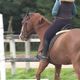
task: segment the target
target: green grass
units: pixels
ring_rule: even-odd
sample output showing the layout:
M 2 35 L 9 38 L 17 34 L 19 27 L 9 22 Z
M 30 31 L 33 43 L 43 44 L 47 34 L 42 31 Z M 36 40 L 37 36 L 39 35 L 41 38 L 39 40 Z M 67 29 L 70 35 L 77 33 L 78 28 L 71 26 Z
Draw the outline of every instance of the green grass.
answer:
M 31 69 L 28 71 L 27 71 L 24 69 L 18 69 L 17 68 L 16 73 L 13 77 L 11 74 L 11 70 L 9 69 L 7 69 L 7 80 L 11 80 L 24 79 L 30 79 L 28 78 L 32 79 L 30 78 L 34 79 L 35 78 L 36 70 L 37 69 Z M 68 68 L 66 69 L 62 69 L 61 76 L 61 80 L 77 80 L 74 70 L 72 68 Z M 53 80 L 54 76 L 54 69 L 47 69 L 42 73 L 41 78 L 48 78 L 49 80 Z M 17 55 L 22 55 L 26 53 L 22 51 L 23 52 L 19 51 L 21 52 L 16 52 Z M 37 51 L 33 51 L 29 54 L 36 55 L 37 53 Z M 7 52 L 6 51 L 6 55 L 9 55 L 11 53 Z
M 24 69 L 18 69 L 17 68 L 16 73 L 13 77 L 11 74 L 11 70 L 9 69 L 7 69 L 7 80 L 12 79 L 10 80 L 15 79 L 13 80 L 22 79 L 34 79 L 35 78 L 36 70 L 38 69 L 31 69 L 28 71 L 27 71 Z M 65 68 L 67 69 L 62 69 L 61 76 L 61 80 L 77 80 L 74 70 L 71 68 Z M 53 80 L 54 76 L 54 69 L 47 69 L 42 73 L 41 77 L 42 79 L 46 78 L 50 80 Z

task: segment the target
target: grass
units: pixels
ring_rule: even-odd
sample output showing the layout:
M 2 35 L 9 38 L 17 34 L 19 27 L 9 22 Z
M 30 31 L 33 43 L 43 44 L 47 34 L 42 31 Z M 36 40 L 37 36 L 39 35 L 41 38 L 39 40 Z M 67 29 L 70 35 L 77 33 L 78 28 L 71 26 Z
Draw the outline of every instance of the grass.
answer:
M 13 77 L 11 74 L 11 70 L 9 69 L 7 69 L 7 80 L 12 79 L 10 80 L 15 79 L 13 80 L 22 79 L 34 79 L 35 77 L 36 69 L 31 69 L 28 71 L 27 71 L 24 69 L 17 69 L 16 73 Z M 63 68 L 61 74 L 61 80 L 77 80 L 74 70 L 71 68 Z M 42 79 L 46 78 L 50 80 L 53 80 L 54 76 L 53 78 L 54 73 L 54 69 L 47 69 L 42 73 L 41 77 Z
M 17 68 L 16 73 L 13 77 L 11 74 L 11 69 L 7 69 L 7 73 L 6 71 L 7 75 L 7 80 L 11 80 L 24 79 L 30 79 L 28 78 L 33 79 L 35 78 L 36 70 L 38 69 L 31 69 L 28 71 L 27 71 L 24 69 L 18 69 Z M 71 68 L 63 68 L 61 74 L 61 80 L 77 80 L 74 70 Z M 41 77 L 42 79 L 46 78 L 50 80 L 53 80 L 54 76 L 54 69 L 47 69 L 42 73 Z M 22 51 L 23 52 L 19 51 L 21 52 L 16 52 L 17 55 L 22 55 L 26 53 Z M 37 51 L 33 51 L 32 50 L 31 55 L 36 55 Z M 8 55 L 11 53 L 7 52 L 5 53 Z

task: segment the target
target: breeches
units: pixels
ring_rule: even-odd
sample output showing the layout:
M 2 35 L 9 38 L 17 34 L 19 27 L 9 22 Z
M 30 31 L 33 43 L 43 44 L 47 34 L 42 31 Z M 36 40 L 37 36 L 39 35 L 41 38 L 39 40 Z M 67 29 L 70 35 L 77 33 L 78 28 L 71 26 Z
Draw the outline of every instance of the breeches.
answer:
M 55 21 L 49 28 L 46 32 L 44 36 L 44 41 L 47 41 L 48 45 L 49 44 L 51 40 L 55 35 L 58 31 L 59 31 L 66 25 L 72 23 L 70 21 L 72 20 L 68 19 L 56 19 Z

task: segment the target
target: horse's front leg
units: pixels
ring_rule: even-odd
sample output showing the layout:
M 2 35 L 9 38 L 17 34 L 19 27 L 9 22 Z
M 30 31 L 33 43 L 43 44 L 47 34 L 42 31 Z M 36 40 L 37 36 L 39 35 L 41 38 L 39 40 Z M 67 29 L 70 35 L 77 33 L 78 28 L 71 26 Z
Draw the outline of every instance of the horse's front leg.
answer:
M 40 80 L 40 76 L 41 74 L 47 66 L 49 64 L 48 60 L 42 61 L 44 60 L 40 60 L 39 66 L 36 74 L 36 79 L 39 80 Z
M 60 75 L 61 69 L 61 65 L 55 65 L 55 78 L 54 76 L 55 79 L 53 80 L 60 80 Z
M 38 50 L 38 55 L 41 55 L 43 48 L 43 44 L 44 43 L 40 42 Z

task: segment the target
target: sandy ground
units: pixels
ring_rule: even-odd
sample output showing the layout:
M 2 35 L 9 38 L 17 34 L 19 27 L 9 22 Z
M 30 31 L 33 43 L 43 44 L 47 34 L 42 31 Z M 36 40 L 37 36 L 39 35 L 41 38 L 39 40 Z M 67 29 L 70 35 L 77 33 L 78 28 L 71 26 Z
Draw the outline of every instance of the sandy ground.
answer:
M 16 63 L 16 68 L 24 68 L 28 67 L 33 68 L 38 68 L 39 64 L 39 62 L 28 62 L 30 63 L 24 62 L 16 62 L 15 65 Z M 6 62 L 6 68 L 11 68 L 11 63 L 10 62 Z M 66 68 L 72 68 L 72 65 L 64 65 L 61 67 Z M 50 64 L 46 67 L 49 68 L 54 68 L 54 65 Z

